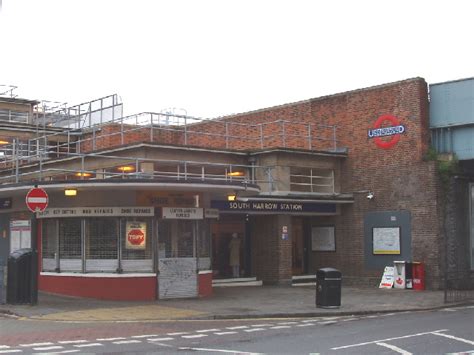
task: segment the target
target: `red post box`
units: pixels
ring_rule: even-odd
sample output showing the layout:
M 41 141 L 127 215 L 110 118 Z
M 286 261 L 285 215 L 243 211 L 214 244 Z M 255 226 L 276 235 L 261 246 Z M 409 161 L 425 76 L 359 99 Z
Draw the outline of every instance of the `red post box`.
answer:
M 421 291 L 425 290 L 425 274 L 424 267 L 423 263 L 419 262 L 413 262 L 412 265 L 413 288 L 413 289 L 417 291 Z

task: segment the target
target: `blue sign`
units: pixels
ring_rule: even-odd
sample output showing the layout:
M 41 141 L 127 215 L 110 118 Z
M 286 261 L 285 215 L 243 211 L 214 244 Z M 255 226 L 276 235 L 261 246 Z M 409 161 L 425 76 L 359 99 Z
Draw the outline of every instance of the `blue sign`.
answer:
M 332 214 L 336 213 L 336 204 L 327 203 L 292 202 L 291 201 L 283 202 L 269 200 L 259 201 L 250 201 L 246 202 L 236 201 L 223 201 L 213 200 L 211 203 L 211 208 L 219 209 L 220 211 L 227 212 L 271 212 L 288 213 L 286 212 L 295 213 L 325 213 Z
M 0 198 L 0 209 L 8 209 L 12 207 L 12 198 Z

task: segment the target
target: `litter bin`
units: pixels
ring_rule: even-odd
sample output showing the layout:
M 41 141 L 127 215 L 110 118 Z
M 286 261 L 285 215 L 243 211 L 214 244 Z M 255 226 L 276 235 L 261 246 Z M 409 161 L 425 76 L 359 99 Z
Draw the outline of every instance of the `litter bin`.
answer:
M 8 259 L 7 297 L 7 303 L 12 304 L 16 304 L 31 303 L 31 296 L 32 258 L 33 254 L 31 249 L 20 249 L 11 253 Z
M 323 308 L 339 308 L 341 304 L 341 287 L 342 275 L 340 271 L 336 269 L 332 268 L 322 268 L 317 271 L 316 276 L 317 280 L 316 287 L 316 307 Z
M 425 288 L 425 277 L 424 264 L 420 262 L 413 262 L 412 264 L 413 280 L 413 289 L 417 291 L 423 291 Z

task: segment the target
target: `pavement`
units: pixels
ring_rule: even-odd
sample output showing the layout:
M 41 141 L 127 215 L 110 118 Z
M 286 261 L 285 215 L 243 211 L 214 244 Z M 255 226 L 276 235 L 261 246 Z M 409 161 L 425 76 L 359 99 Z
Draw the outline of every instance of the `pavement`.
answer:
M 395 312 L 436 309 L 446 307 L 443 291 L 419 291 L 399 289 L 390 289 L 342 287 L 341 306 L 337 308 L 317 308 L 315 304 L 315 286 L 243 286 L 241 287 L 215 287 L 212 296 L 205 298 L 164 300 L 141 302 L 109 301 L 62 296 L 39 292 L 38 305 L 0 305 L 0 315 L 36 320 L 86 322 L 132 322 L 210 319 L 229 319 L 332 316 Z M 462 304 L 474 302 L 472 299 Z

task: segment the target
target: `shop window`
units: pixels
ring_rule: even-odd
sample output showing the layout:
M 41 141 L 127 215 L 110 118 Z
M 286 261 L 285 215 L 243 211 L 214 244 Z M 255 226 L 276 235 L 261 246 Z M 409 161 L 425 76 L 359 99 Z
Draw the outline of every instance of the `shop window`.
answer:
M 121 223 L 121 270 L 124 272 L 149 272 L 153 270 L 152 249 L 152 225 L 151 220 L 137 219 L 124 219 Z
M 117 243 L 118 229 L 117 220 L 113 218 L 92 218 L 87 220 L 86 245 L 86 259 L 117 259 L 118 251 Z
M 301 167 L 290 167 L 290 190 L 298 192 L 325 193 L 334 193 L 334 171 L 329 169 L 320 169 Z
M 82 272 L 82 236 L 81 219 L 59 219 L 58 222 L 59 248 L 59 270 L 63 271 Z
M 82 255 L 81 230 L 81 219 L 60 219 L 59 222 L 59 233 L 60 257 L 63 259 L 80 259 Z
M 54 271 L 57 269 L 58 235 L 58 225 L 57 220 L 44 220 L 42 226 L 42 271 Z
M 194 237 L 196 221 L 186 220 L 168 220 L 160 223 L 159 226 L 159 258 L 194 257 Z

